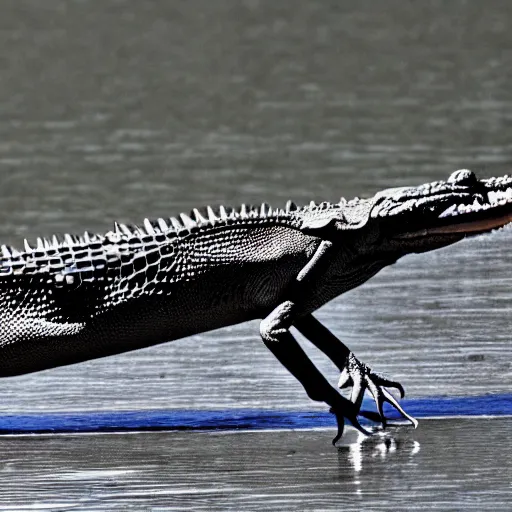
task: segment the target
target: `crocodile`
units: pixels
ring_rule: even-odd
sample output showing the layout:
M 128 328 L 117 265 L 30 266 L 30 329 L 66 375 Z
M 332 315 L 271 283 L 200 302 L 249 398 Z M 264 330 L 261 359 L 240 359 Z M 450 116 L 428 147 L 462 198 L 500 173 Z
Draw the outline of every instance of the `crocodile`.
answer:
M 326 403 L 335 417 L 338 429 L 333 444 L 341 437 L 346 419 L 364 434 L 371 433 L 359 424 L 358 415 L 386 423 L 382 405 L 387 401 L 416 426 L 417 422 L 403 410 L 389 389 L 395 388 L 403 398 L 404 390 L 400 383 L 374 372 L 311 314 L 338 295 L 358 286 L 405 255 L 434 250 L 512 222 L 512 176 L 481 179 L 465 168 L 451 174 L 448 179 L 416 186 L 386 189 L 369 198 L 313 203 L 299 207 L 289 201 L 284 208 L 273 208 L 268 205 L 193 209 L 190 215 L 144 221 L 140 226 L 117 223 L 105 234 L 64 235 L 38 239 L 31 244 L 26 239 L 22 250 L 2 244 L 0 252 L 0 377 L 14 376 L 134 350 L 259 318 L 261 339 L 277 359 L 301 383 L 310 399 Z M 293 326 L 328 357 L 341 371 L 338 388 L 352 388 L 346 397 L 327 381 L 302 349 L 289 329 Z M 361 410 L 362 399 L 367 390 L 373 397 L 378 412 Z

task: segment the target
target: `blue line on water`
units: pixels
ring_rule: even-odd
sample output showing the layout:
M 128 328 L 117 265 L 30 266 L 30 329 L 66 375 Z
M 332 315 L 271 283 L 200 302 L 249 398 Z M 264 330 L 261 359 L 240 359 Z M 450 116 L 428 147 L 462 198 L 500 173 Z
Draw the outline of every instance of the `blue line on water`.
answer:
M 29 414 L 17 414 L 0 416 L 0 434 L 40 433 L 105 432 L 175 430 L 229 430 L 233 429 L 246 430 L 326 427 L 335 427 L 334 416 L 328 412 L 318 411 L 283 411 L 259 409 L 193 410 L 179 410 L 108 411 L 96 412 L 68 412 Z M 417 418 L 452 416 L 495 416 L 512 415 L 512 394 L 501 394 L 469 397 L 441 397 L 406 399 L 402 400 L 401 404 L 408 413 Z M 385 415 L 393 420 L 401 417 L 395 410 L 388 407 Z M 375 410 L 370 401 L 366 399 L 362 408 Z M 361 423 L 371 423 L 361 417 Z

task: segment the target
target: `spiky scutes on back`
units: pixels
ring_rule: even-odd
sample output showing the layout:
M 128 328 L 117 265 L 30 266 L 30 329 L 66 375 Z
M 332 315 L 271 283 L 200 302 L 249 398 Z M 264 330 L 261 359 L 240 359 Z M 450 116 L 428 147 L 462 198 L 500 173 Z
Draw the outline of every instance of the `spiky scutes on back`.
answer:
M 115 223 L 113 230 L 103 234 L 92 234 L 87 232 L 80 236 L 66 234 L 61 236 L 54 235 L 51 239 L 40 238 L 32 245 L 25 239 L 23 251 L 5 245 L 1 245 L 0 264 L 0 278 L 12 275 L 54 274 L 58 283 L 71 284 L 74 272 L 79 272 L 82 279 L 96 279 L 95 271 L 139 252 L 145 252 L 176 239 L 181 239 L 213 229 L 239 225 L 283 225 L 300 230 L 303 219 L 308 217 L 339 212 L 340 206 L 348 203 L 311 203 L 299 209 L 293 202 L 288 201 L 285 208 L 273 208 L 265 203 L 257 207 L 243 204 L 237 208 L 221 206 L 214 208 L 209 206 L 199 209 L 195 208 L 189 215 L 183 213 L 178 216 L 166 219 L 144 220 L 142 226 Z
M 23 252 L 3 245 L 0 250 L 0 294 L 4 303 L 10 305 L 13 315 L 21 316 L 18 308 L 29 299 L 33 310 L 38 310 L 45 321 L 77 324 L 138 297 L 153 297 L 172 294 L 181 283 L 194 281 L 214 267 L 232 265 L 235 269 L 243 258 L 258 259 L 260 246 L 263 258 L 270 248 L 265 244 L 266 236 L 261 231 L 272 226 L 300 230 L 303 214 L 312 210 L 325 211 L 334 205 L 310 205 L 300 210 L 290 201 L 284 209 L 273 209 L 265 203 L 257 208 L 243 205 L 236 209 L 226 207 L 194 209 L 191 214 L 168 219 L 145 220 L 141 227 L 116 223 L 113 230 L 101 235 L 85 234 L 81 236 L 66 235 L 50 239 L 39 239 L 33 247 L 27 241 Z M 254 250 L 248 251 L 241 246 L 252 246 Z M 38 308 L 44 305 L 44 312 Z

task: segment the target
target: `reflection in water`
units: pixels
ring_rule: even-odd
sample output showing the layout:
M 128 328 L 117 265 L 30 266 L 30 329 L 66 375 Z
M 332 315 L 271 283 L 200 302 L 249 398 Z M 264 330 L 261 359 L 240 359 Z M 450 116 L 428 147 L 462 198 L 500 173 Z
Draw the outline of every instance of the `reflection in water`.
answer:
M 415 464 L 413 458 L 420 453 L 420 441 L 402 436 L 403 432 L 396 432 L 379 430 L 371 436 L 366 436 L 358 431 L 355 441 L 338 448 L 338 465 L 340 478 L 343 482 L 347 482 L 347 469 L 352 468 L 354 491 L 356 496 L 360 498 L 364 496 L 366 491 L 374 492 L 373 488 L 367 489 L 368 479 L 364 469 L 371 475 L 378 472 L 381 464 L 397 469 L 404 464 Z M 376 468 L 376 458 L 379 464 Z
M 361 498 L 367 510 L 387 510 L 393 499 L 393 510 L 410 508 L 412 501 L 419 510 L 468 510 L 459 501 L 478 498 L 479 509 L 508 510 L 512 497 L 510 468 L 512 423 L 508 417 L 490 420 L 468 419 L 423 420 L 420 429 L 397 428 L 366 438 L 353 429 L 348 429 L 342 445 L 338 451 L 329 444 L 335 430 L 317 430 L 213 433 L 179 432 L 97 435 L 60 435 L 0 437 L 2 492 L 0 496 L 0 512 L 12 512 L 12 503 L 20 503 L 25 507 L 54 509 L 57 502 L 89 511 L 111 510 L 113 500 L 123 512 L 147 508 L 168 510 L 170 499 L 174 510 L 191 509 L 195 512 L 285 510 L 361 510 Z M 490 431 L 495 442 L 488 443 Z
M 346 458 L 352 467 L 355 474 L 356 473 L 362 472 L 365 460 L 379 458 L 383 460 L 398 451 L 402 451 L 401 457 L 408 454 L 411 458 L 419 453 L 420 449 L 420 443 L 413 439 L 404 439 L 400 436 L 395 436 L 394 432 L 381 430 L 368 437 L 357 431 L 357 439 L 349 444 L 338 447 L 340 464 L 342 464 L 345 472 L 347 466 L 344 459 L 342 463 L 341 460 Z

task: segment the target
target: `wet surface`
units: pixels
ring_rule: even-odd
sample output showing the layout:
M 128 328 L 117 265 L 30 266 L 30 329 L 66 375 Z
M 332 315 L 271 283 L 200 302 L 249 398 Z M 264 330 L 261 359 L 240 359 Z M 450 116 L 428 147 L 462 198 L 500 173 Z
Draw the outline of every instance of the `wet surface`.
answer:
M 19 246 L 22 239 L 59 232 L 105 231 L 114 220 L 138 222 L 145 217 L 169 216 L 203 204 L 267 202 L 280 205 L 290 198 L 298 203 L 371 194 L 380 189 L 446 178 L 453 170 L 467 166 L 482 176 L 510 173 L 512 104 L 512 4 L 501 2 L 373 2 L 215 1 L 121 1 L 15 0 L 3 2 L 0 25 L 0 240 Z M 322 432 L 240 434 L 229 436 L 190 433 L 113 436 L 1 438 L 2 457 L 0 503 L 4 510 L 45 509 L 105 510 L 242 509 L 358 509 L 435 508 L 447 510 L 510 510 L 510 419 L 422 421 L 420 431 L 399 433 L 403 447 L 384 456 L 370 443 L 361 472 L 330 447 L 330 436 Z M 411 397 L 463 396 L 512 393 L 510 322 L 512 307 L 511 228 L 434 252 L 405 258 L 364 285 L 325 306 L 317 316 L 367 363 L 401 381 Z M 253 408 L 279 410 L 326 410 L 310 400 L 260 343 L 257 323 L 249 323 L 134 353 L 2 381 L 1 414 L 66 411 Z M 316 353 L 311 352 L 320 369 L 335 383 L 338 372 Z M 422 448 L 413 456 L 414 442 Z
M 139 511 L 180 510 L 266 510 L 399 510 L 510 510 L 512 473 L 510 469 L 512 421 L 508 419 L 479 419 L 425 420 L 418 430 L 402 428 L 364 438 L 352 430 L 348 432 L 336 450 L 329 444 L 333 432 L 328 430 L 236 433 L 175 433 L 45 436 L 0 439 L 0 452 L 2 456 L 2 511 L 14 510 L 6 503 L 23 503 L 19 510 L 135 510 Z

